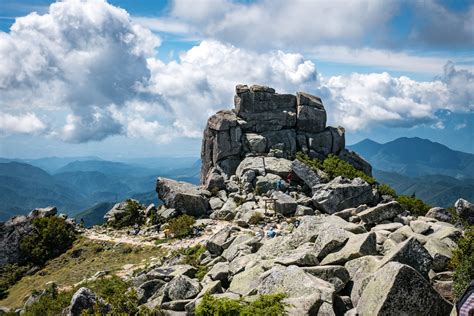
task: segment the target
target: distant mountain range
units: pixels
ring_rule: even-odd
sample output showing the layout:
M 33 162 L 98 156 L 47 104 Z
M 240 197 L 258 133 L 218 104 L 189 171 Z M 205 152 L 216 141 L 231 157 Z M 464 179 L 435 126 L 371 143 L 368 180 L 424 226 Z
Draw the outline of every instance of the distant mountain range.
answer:
M 155 183 L 157 175 L 195 183 L 199 182 L 199 173 L 200 161 L 196 158 L 147 158 L 142 161 L 134 161 L 130 163 L 101 160 L 87 160 L 88 157 L 62 158 L 52 157 L 32 160 L 27 163 L 22 159 L 10 159 L 0 158 L 0 194 L 2 198 L 0 202 L 0 221 L 19 214 L 25 214 L 35 207 L 56 206 L 60 212 L 66 213 L 72 216 L 82 212 L 89 214 L 92 208 L 100 209 L 128 198 L 134 198 L 145 204 L 158 203 L 155 191 Z
M 474 155 L 453 150 L 444 145 L 421 138 L 404 138 L 396 139 L 390 142 L 383 144 L 367 139 L 348 147 L 358 153 L 372 164 L 374 171 L 374 177 L 380 182 L 388 184 L 394 188 L 398 194 L 416 195 L 431 205 L 447 207 L 452 206 L 457 199 L 461 197 L 470 200 L 474 200 Z
M 415 137 L 411 138 L 402 137 L 383 144 L 367 139 L 348 147 L 358 153 L 370 162 L 375 169 L 397 173 L 411 177 L 430 175 L 445 175 L 459 179 L 466 178 L 474 178 L 474 155 L 458 151 L 453 150 L 444 145 L 425 139 Z

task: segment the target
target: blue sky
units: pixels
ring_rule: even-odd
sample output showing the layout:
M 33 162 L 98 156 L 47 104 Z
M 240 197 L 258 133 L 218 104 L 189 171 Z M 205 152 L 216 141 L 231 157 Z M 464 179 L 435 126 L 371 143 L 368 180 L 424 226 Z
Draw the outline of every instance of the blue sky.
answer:
M 51 1 L 5 1 L 0 1 L 0 157 L 27 157 L 96 155 L 106 158 L 164 156 L 199 156 L 201 132 L 208 116 L 217 110 L 232 107 L 233 87 L 238 83 L 258 83 L 270 85 L 283 92 L 305 91 L 323 96 L 330 124 L 345 126 L 348 145 L 366 138 L 384 142 L 403 136 L 416 136 L 440 142 L 458 150 L 474 153 L 474 1 L 413 1 L 281 1 L 277 0 L 245 1 L 219 0 L 133 1 L 71 0 L 58 3 Z

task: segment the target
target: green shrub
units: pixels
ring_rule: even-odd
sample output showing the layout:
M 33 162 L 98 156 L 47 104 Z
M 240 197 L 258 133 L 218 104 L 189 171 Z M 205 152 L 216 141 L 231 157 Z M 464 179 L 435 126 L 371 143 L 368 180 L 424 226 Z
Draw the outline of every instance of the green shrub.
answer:
M 413 196 L 401 195 L 396 199 L 404 209 L 410 211 L 411 214 L 418 216 L 424 216 L 428 211 L 431 207 L 420 199 L 417 198 Z
M 43 265 L 48 260 L 54 258 L 63 253 L 72 246 L 73 241 L 76 239 L 76 232 L 66 223 L 64 219 L 56 217 L 46 217 L 44 218 L 35 218 L 33 221 L 33 228 L 32 232 L 21 240 L 20 247 L 22 257 L 26 263 L 32 263 L 36 265 Z
M 111 222 L 111 226 L 115 228 L 121 228 L 131 226 L 135 224 L 139 224 L 140 225 L 144 223 L 144 219 L 140 211 L 141 207 L 137 201 L 129 198 L 126 202 L 125 211 L 122 217 Z
M 357 177 L 361 178 L 370 184 L 374 184 L 376 182 L 375 179 L 367 175 L 363 172 L 355 168 L 349 163 L 340 159 L 336 156 L 332 154 L 328 154 L 330 155 L 324 160 L 323 165 L 323 170 L 328 174 L 331 179 L 333 179 L 338 176 L 342 176 L 346 178 L 353 179 Z
M 254 302 L 246 302 L 241 299 L 235 300 L 226 298 L 218 299 L 207 293 L 206 292 L 201 302 L 196 308 L 195 312 L 196 316 L 212 316 L 216 315 L 223 316 L 231 316 L 238 315 L 247 316 L 254 315 L 259 316 L 270 315 L 274 316 L 283 315 L 287 315 L 284 307 L 288 305 L 282 302 L 286 295 L 278 293 L 278 294 L 263 295 L 259 296 Z
M 197 269 L 196 276 L 197 280 L 202 280 L 208 271 L 208 267 L 200 264 L 200 256 L 207 250 L 204 246 L 200 244 L 189 248 L 182 248 L 178 249 L 178 255 L 182 256 L 180 263 L 185 264 L 191 265 Z
M 298 152 L 295 158 L 306 164 L 314 170 L 322 170 L 327 174 L 329 178 L 328 180 L 332 180 L 338 176 L 342 176 L 349 179 L 353 179 L 359 177 L 363 179 L 370 184 L 374 184 L 376 182 L 375 179 L 367 175 L 363 171 L 358 170 L 349 163 L 343 160 L 332 154 L 329 154 L 327 158 L 322 162 L 318 159 L 312 158 L 302 152 Z
M 6 298 L 8 295 L 8 289 L 24 276 L 27 271 L 31 268 L 31 265 L 27 265 L 21 266 L 17 264 L 6 264 L 1 266 L 0 267 L 0 300 Z
M 109 278 L 103 278 L 80 285 L 89 288 L 107 303 L 111 305 L 110 315 L 162 315 L 157 311 L 151 311 L 144 307 L 139 308 L 137 296 L 135 290 L 129 290 L 130 284 L 115 275 Z M 76 286 L 73 290 L 58 292 L 54 290 L 48 290 L 45 295 L 41 296 L 39 300 L 27 307 L 25 311 L 25 316 L 50 315 L 60 315 L 64 308 L 68 306 L 74 293 L 80 288 Z M 101 310 L 99 305 L 96 305 L 94 314 L 100 315 L 99 311 Z M 87 311 L 82 313 L 87 315 Z
M 192 228 L 195 222 L 195 221 L 194 217 L 185 214 L 173 219 L 172 219 L 168 222 L 169 228 L 169 230 L 172 236 L 176 238 L 182 238 L 187 236 L 191 234 L 192 232 Z
M 378 192 L 382 195 L 388 195 L 393 197 L 397 197 L 396 191 L 388 185 L 386 184 L 380 184 L 378 187 Z
M 457 248 L 453 251 L 453 255 L 449 265 L 454 269 L 454 280 L 453 289 L 455 298 L 458 299 L 462 294 L 468 285 L 474 278 L 474 225 L 470 225 L 465 231 L 463 236 L 458 240 L 458 244 Z

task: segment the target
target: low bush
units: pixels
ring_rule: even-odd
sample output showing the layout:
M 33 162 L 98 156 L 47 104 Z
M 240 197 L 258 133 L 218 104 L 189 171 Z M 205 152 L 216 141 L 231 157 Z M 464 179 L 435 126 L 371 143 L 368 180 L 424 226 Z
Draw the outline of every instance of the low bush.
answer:
M 424 216 L 428 211 L 431 207 L 431 206 L 425 203 L 420 199 L 413 196 L 401 195 L 396 199 L 404 209 L 409 211 L 413 215 L 420 216 Z
M 204 265 L 200 265 L 200 256 L 207 250 L 204 246 L 200 244 L 189 248 L 180 248 L 178 251 L 178 255 L 182 255 L 181 264 L 186 264 L 190 265 L 194 267 L 198 270 L 195 277 L 199 279 L 197 280 L 202 280 L 205 275 L 208 271 L 208 268 Z
M 83 284 L 80 286 L 89 288 L 107 303 L 111 305 L 110 315 L 160 315 L 159 311 L 152 311 L 145 308 L 139 308 L 136 291 L 129 290 L 130 284 L 115 275 L 109 278 L 102 278 L 95 281 Z M 28 316 L 32 315 L 61 315 L 63 310 L 69 305 L 73 294 L 78 290 L 78 286 L 72 290 L 59 292 L 48 290 L 45 294 L 41 296 L 39 300 L 27 307 L 24 315 Z M 101 307 L 97 305 L 95 308 L 96 314 L 100 316 Z M 87 315 L 87 311 L 82 313 Z
M 74 230 L 70 225 L 66 223 L 64 219 L 57 217 L 46 217 L 44 218 L 35 218 L 33 221 L 33 228 L 32 232 L 22 239 L 20 243 L 20 250 L 25 263 L 30 263 L 41 266 L 48 260 L 56 257 L 63 253 L 72 246 L 72 244 L 76 238 L 76 234 Z
M 21 266 L 17 264 L 6 264 L 1 266 L 0 267 L 0 300 L 6 298 L 8 295 L 8 289 L 13 285 L 25 275 L 31 267 L 31 265 L 27 265 Z
M 469 284 L 471 280 L 474 280 L 474 225 L 472 225 L 467 227 L 465 231 L 463 236 L 458 240 L 458 244 L 457 248 L 453 251 L 453 255 L 449 265 L 454 269 L 454 280 L 453 289 L 455 298 L 458 299 L 462 294 Z
M 185 214 L 173 219 L 171 219 L 168 223 L 168 228 L 170 232 L 171 235 L 176 238 L 182 238 L 188 236 L 192 234 L 192 228 L 195 222 L 195 221 L 194 217 Z
M 196 308 L 195 312 L 196 316 L 212 316 L 217 315 L 221 316 L 248 315 L 254 315 L 259 316 L 270 315 L 274 316 L 283 315 L 287 315 L 284 308 L 288 305 L 282 302 L 286 296 L 283 294 L 277 293 L 279 294 L 260 295 L 254 302 L 246 302 L 241 299 L 237 300 L 225 298 L 218 299 L 207 293 L 206 292 L 201 302 Z
M 314 170 L 318 169 L 324 171 L 328 176 L 330 181 L 331 180 L 339 176 L 342 176 L 349 179 L 353 179 L 357 177 L 361 178 L 370 184 L 374 184 L 376 181 L 375 179 L 367 175 L 363 171 L 358 170 L 349 163 L 343 160 L 332 154 L 329 154 L 327 158 L 322 162 L 318 159 L 312 158 L 302 152 L 298 152 L 295 158 L 306 164 Z
M 396 191 L 388 185 L 386 184 L 380 184 L 378 187 L 378 192 L 382 195 L 388 195 L 396 198 L 397 196 Z
M 129 199 L 126 202 L 125 211 L 122 217 L 111 222 L 111 226 L 115 228 L 121 228 L 131 226 L 135 224 L 139 224 L 140 225 L 144 223 L 144 219 L 141 211 L 141 207 L 137 200 Z

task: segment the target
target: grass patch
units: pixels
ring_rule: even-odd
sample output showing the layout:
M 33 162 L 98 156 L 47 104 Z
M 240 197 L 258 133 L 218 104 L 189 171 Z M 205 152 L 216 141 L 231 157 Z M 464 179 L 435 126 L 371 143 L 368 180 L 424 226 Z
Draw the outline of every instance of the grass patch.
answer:
M 386 184 L 380 184 L 378 187 L 378 192 L 382 195 L 386 195 L 391 196 L 395 198 L 397 197 L 397 194 L 395 190 L 388 185 Z
M 450 266 L 454 271 L 454 283 L 453 288 L 456 301 L 462 294 L 469 284 L 474 278 L 474 225 L 470 225 L 465 231 L 464 235 L 460 238 L 458 242 L 458 246 L 453 252 L 453 256 L 450 262 Z
M 181 248 L 176 251 L 175 256 L 181 256 L 180 264 L 186 264 L 191 265 L 197 269 L 196 278 L 201 281 L 208 272 L 208 267 L 200 264 L 200 258 L 202 254 L 207 250 L 203 245 L 198 244 L 198 245 L 188 248 Z
M 283 303 L 283 299 L 287 296 L 285 294 L 277 293 L 278 294 L 261 295 L 255 300 L 251 302 L 246 302 L 241 299 L 237 300 L 229 299 L 228 298 L 218 299 L 209 294 L 205 294 L 200 304 L 196 308 L 195 312 L 196 316 L 212 316 L 217 315 L 221 316 L 248 315 L 256 315 L 258 316 L 271 315 L 275 316 L 286 315 L 285 308 L 287 304 Z
M 9 289 L 9 293 L 8 297 L 0 301 L 0 306 L 5 306 L 9 308 L 15 308 L 23 305 L 24 299 L 35 289 L 42 289 L 48 281 L 54 281 L 60 289 L 68 288 L 81 281 L 85 278 L 91 277 L 98 271 L 108 270 L 112 273 L 120 271 L 125 264 L 144 264 L 152 257 L 161 257 L 166 254 L 166 250 L 159 248 L 144 246 L 138 246 L 130 247 L 129 245 L 112 243 L 101 241 L 95 241 L 84 238 L 80 238 L 74 242 L 72 248 L 60 256 L 47 262 L 42 270 L 31 276 L 25 276 Z

